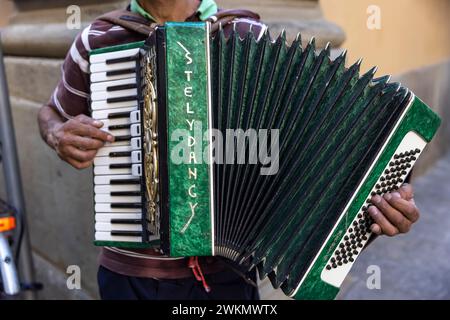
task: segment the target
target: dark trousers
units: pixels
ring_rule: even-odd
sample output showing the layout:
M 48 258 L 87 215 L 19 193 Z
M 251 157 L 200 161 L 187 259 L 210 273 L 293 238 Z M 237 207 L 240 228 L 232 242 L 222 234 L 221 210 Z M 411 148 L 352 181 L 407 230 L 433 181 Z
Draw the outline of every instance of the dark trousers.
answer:
M 259 300 L 259 296 L 258 289 L 244 280 L 241 276 L 231 270 L 227 270 L 205 276 L 207 282 L 211 289 L 209 293 L 206 292 L 201 282 L 197 281 L 194 277 L 174 280 L 157 280 L 150 278 L 146 278 L 132 277 L 119 274 L 100 266 L 98 272 L 98 282 L 100 295 L 103 300 L 228 300 Z M 256 282 L 256 272 L 252 271 L 249 277 Z

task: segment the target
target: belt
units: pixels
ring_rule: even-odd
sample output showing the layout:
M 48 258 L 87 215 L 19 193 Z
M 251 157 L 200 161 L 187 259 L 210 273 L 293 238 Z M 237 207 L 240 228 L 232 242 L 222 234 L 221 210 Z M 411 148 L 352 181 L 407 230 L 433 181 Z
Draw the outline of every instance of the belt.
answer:
M 141 250 L 128 250 L 125 252 L 112 248 L 102 248 L 99 258 L 100 265 L 114 272 L 128 276 L 161 279 L 179 279 L 193 277 L 197 277 L 195 271 L 199 271 L 197 265 L 200 267 L 203 274 L 209 274 L 219 272 L 225 270 L 226 266 L 218 258 L 212 257 L 199 257 L 194 269 L 192 265 L 192 259 L 186 258 L 180 258 L 176 259 L 164 257 L 158 251 L 149 249 Z

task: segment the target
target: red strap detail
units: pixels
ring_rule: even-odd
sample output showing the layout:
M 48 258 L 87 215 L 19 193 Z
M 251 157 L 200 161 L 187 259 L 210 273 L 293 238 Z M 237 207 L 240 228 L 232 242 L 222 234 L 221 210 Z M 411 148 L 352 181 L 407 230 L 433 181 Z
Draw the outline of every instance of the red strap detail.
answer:
M 200 266 L 198 259 L 198 257 L 190 257 L 188 261 L 188 267 L 192 269 L 192 271 L 197 281 L 201 281 L 204 288 L 206 292 L 210 292 L 212 290 L 211 289 L 207 283 Z

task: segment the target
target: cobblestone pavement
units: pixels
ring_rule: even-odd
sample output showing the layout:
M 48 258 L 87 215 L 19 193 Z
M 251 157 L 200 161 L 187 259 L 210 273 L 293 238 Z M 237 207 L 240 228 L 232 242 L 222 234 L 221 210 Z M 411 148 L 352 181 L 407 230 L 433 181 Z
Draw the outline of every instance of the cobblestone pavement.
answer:
M 381 237 L 368 247 L 357 261 L 341 290 L 338 299 L 450 299 L 450 153 L 443 158 L 428 172 L 414 181 L 416 203 L 421 210 L 421 218 L 408 234 L 393 238 Z M 371 265 L 376 265 L 380 267 L 381 281 L 381 289 L 368 290 L 366 283 L 369 276 L 366 269 Z

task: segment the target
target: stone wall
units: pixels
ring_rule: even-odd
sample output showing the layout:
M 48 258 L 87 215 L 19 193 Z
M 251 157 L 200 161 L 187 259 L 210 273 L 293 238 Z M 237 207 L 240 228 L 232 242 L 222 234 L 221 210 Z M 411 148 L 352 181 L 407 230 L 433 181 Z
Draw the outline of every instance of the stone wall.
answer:
M 450 150 L 450 60 L 445 61 L 410 71 L 394 77 L 392 81 L 397 81 L 409 88 L 419 97 L 436 111 L 442 117 L 442 123 L 433 141 L 428 145 L 426 150 L 419 160 L 414 168 L 414 177 L 424 174 L 437 160 Z
M 9 0 L 0 0 L 0 27 L 2 27 L 6 25 L 9 21 L 9 19 L 13 11 L 13 6 L 11 1 Z
M 347 38 L 342 47 L 349 48 L 348 57 L 352 62 L 364 56 L 362 69 L 368 70 L 374 65 L 379 66 L 379 73 L 396 74 L 443 61 L 450 58 L 450 1 L 444 0 L 413 1 L 409 0 L 320 0 L 324 14 L 327 19 L 340 25 L 346 33 Z M 367 28 L 367 21 L 373 22 L 373 17 L 379 17 L 379 28 Z M 379 8 L 379 15 L 374 14 L 373 8 Z
M 38 297 L 49 299 L 89 297 L 96 297 L 96 284 L 95 280 L 97 248 L 92 245 L 93 226 L 92 213 L 92 174 L 90 170 L 77 171 L 64 162 L 40 139 L 36 118 L 38 110 L 51 92 L 59 77 L 60 62 L 52 59 L 23 59 L 15 57 L 6 57 L 7 73 L 12 95 L 11 100 L 23 182 L 31 243 L 33 249 L 38 280 L 44 283 L 45 289 Z M 69 265 L 81 266 L 83 291 L 69 291 L 66 286 L 65 271 Z
M 92 178 L 90 170 L 77 171 L 61 161 L 40 139 L 36 119 L 39 107 L 47 101 L 60 76 L 62 60 L 78 30 L 67 30 L 65 23 L 67 17 L 66 8 L 73 2 L 68 0 L 54 1 L 16 0 L 17 13 L 3 33 L 3 42 L 6 53 L 7 74 L 11 93 L 11 98 L 25 194 L 30 232 L 38 279 L 44 283 L 46 289 L 40 293 L 40 298 L 59 299 L 97 298 L 96 273 L 96 258 L 98 251 L 92 244 L 93 231 L 92 206 Z M 275 29 L 285 25 L 290 36 L 295 36 L 294 30 L 301 30 L 304 40 L 315 34 L 320 48 L 329 40 L 337 47 L 345 38 L 341 28 L 323 18 L 318 1 L 296 0 L 240 0 L 218 1 L 224 7 L 245 7 L 260 12 L 265 20 Z M 448 64 L 402 76 L 402 80 L 416 88 L 431 103 L 436 102 L 443 114 L 448 113 L 444 107 L 448 98 L 448 79 L 450 72 Z M 103 1 L 77 0 L 82 10 L 83 26 L 102 12 L 122 6 L 127 1 Z M 66 288 L 66 268 L 70 265 L 81 266 L 82 278 L 82 291 L 71 291 Z M 437 142 L 434 153 L 425 164 L 430 165 L 441 152 L 441 143 Z M 277 297 L 276 292 L 266 289 L 268 285 L 263 285 L 263 297 Z M 433 82 L 425 79 L 434 79 L 438 74 L 441 80 L 441 89 L 437 90 Z M 0 182 L 0 196 L 4 195 L 3 184 Z M 442 140 L 448 132 L 447 126 L 442 132 Z

